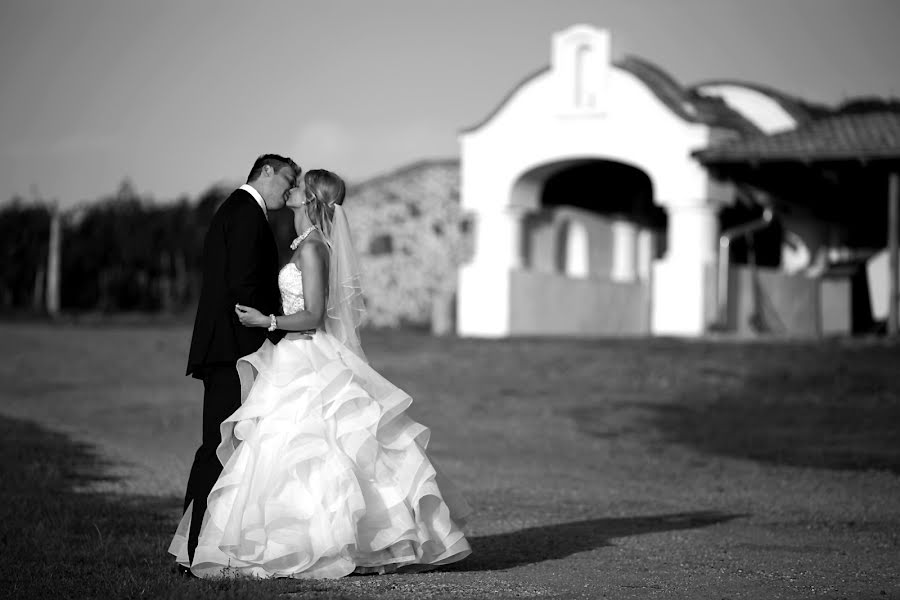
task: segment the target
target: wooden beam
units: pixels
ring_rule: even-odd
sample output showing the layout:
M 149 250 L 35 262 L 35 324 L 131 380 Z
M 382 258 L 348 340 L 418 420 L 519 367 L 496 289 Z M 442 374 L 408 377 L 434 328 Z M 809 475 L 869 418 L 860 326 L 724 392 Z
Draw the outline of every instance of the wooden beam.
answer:
M 895 338 L 898 334 L 898 320 L 900 308 L 900 284 L 898 280 L 900 273 L 898 269 L 898 237 L 900 237 L 900 172 L 892 172 L 889 176 L 888 211 L 888 241 L 889 263 L 889 299 L 887 335 Z

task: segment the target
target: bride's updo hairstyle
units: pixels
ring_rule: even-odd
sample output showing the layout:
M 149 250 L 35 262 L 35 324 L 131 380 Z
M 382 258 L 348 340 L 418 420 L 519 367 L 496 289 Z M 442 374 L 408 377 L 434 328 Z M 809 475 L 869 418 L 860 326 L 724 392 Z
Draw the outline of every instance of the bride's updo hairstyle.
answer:
M 320 169 L 306 171 L 304 178 L 305 188 L 305 196 L 307 200 L 307 214 L 311 222 L 319 228 L 330 239 L 335 206 L 343 203 L 345 196 L 345 185 L 343 179 L 328 170 Z

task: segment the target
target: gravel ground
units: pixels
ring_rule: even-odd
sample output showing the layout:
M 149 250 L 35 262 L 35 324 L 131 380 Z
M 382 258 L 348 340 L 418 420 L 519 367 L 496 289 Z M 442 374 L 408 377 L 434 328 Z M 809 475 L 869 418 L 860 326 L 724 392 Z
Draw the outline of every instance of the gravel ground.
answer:
M 466 528 L 474 549 L 470 559 L 429 574 L 357 577 L 317 583 L 296 597 L 343 594 L 350 598 L 810 598 L 900 598 L 900 381 L 894 381 L 900 348 L 872 341 L 773 344 L 658 340 L 544 340 L 484 341 L 433 338 L 413 332 L 372 332 L 363 339 L 374 366 L 416 399 L 410 414 L 433 429 L 430 454 L 462 488 L 476 511 Z M 83 326 L 3 323 L 0 327 L 0 410 L 10 416 L 33 420 L 96 445 L 113 463 L 118 480 L 105 483 L 110 491 L 173 497 L 172 528 L 200 426 L 200 384 L 181 375 L 190 331 L 183 326 Z

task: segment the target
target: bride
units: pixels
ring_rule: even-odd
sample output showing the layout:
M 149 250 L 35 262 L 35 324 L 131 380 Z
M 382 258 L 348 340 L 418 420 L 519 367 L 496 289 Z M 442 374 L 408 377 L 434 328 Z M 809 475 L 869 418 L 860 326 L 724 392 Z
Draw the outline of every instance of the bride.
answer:
M 186 510 L 169 548 L 177 562 L 201 577 L 244 575 L 263 577 L 335 578 L 354 573 L 378 573 L 422 570 L 464 559 L 471 550 L 460 528 L 470 510 L 464 499 L 425 454 L 431 431 L 405 414 L 412 399 L 369 367 L 357 333 L 364 312 L 359 265 L 342 205 L 346 187 L 338 176 L 326 170 L 312 170 L 305 174 L 303 190 L 294 187 L 286 204 L 293 212 L 298 236 L 291 245 L 293 256 L 279 274 L 284 316 L 264 315 L 252 307 L 235 306 L 242 325 L 291 332 L 275 346 L 267 340 L 258 351 L 238 360 L 237 368 L 241 383 L 242 406 L 222 423 L 218 456 L 224 468 L 209 495 L 193 563 L 188 563 L 187 540 L 192 510 Z

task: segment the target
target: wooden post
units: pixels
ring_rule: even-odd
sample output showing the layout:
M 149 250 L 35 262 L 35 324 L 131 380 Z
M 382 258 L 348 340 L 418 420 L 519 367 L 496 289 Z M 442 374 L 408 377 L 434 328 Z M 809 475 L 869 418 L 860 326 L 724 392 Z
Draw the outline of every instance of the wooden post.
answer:
M 900 235 L 900 197 L 900 173 L 894 172 L 889 175 L 888 220 L 889 283 L 888 327 L 887 332 L 888 336 L 895 338 L 898 334 L 898 312 L 900 308 L 900 290 L 898 266 L 898 239 Z
M 61 232 L 60 213 L 58 205 L 54 203 L 51 207 L 49 243 L 47 265 L 46 310 L 49 316 L 54 317 L 58 315 L 60 306 L 60 244 Z
M 44 265 L 39 264 L 35 275 L 32 299 L 32 309 L 35 313 L 39 313 L 41 311 L 44 304 L 45 284 L 46 273 Z

